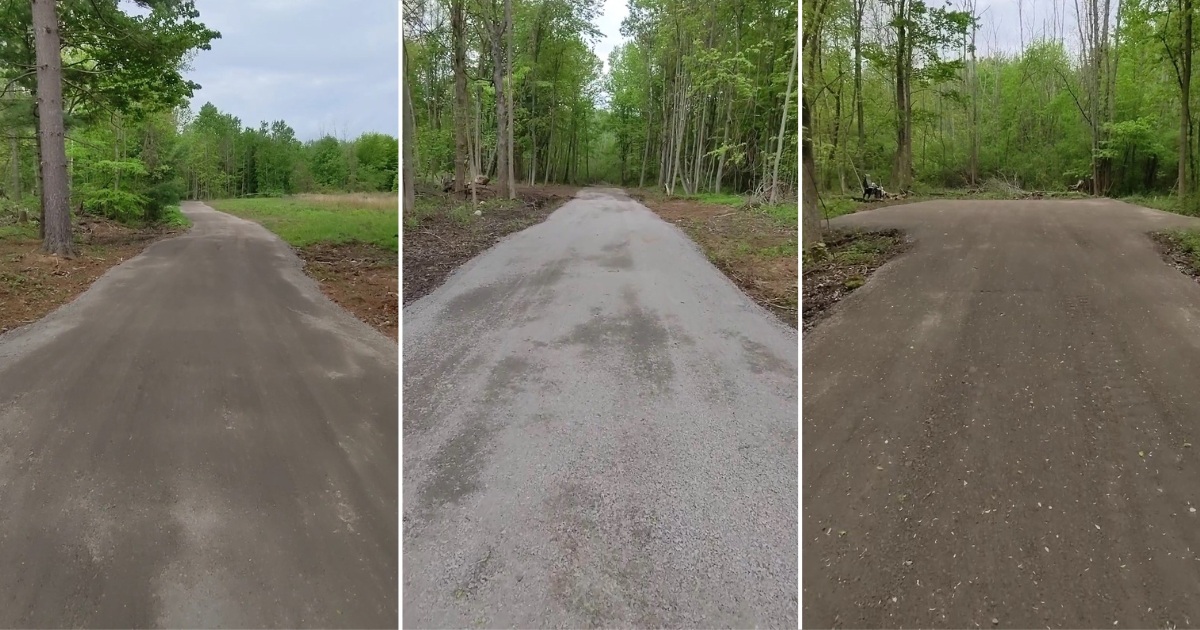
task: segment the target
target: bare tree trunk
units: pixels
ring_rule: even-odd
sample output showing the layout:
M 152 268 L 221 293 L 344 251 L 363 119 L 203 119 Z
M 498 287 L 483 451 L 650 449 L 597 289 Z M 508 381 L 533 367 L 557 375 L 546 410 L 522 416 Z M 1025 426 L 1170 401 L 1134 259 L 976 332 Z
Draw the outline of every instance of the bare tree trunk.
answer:
M 897 146 L 894 165 L 893 182 L 898 192 L 906 189 L 911 185 L 912 165 L 911 90 L 909 80 L 912 61 L 911 53 L 912 47 L 908 31 L 908 0 L 899 0 L 894 18 L 897 34 L 897 48 L 895 81 L 897 112 Z
M 9 199 L 15 203 L 19 203 L 22 197 L 21 182 L 19 167 L 20 154 L 19 149 L 19 143 L 16 132 L 12 132 L 9 137 L 10 149 L 10 174 Z
M 797 40 L 794 50 L 793 59 L 789 73 L 784 105 L 777 143 L 777 150 L 774 162 L 771 191 L 769 198 L 769 204 L 775 204 L 777 200 L 778 178 L 779 166 L 783 148 L 783 141 L 790 104 L 790 99 L 799 53 L 799 41 Z
M 465 24 L 463 0 L 453 0 L 451 6 L 451 20 L 453 35 L 453 69 L 455 81 L 454 125 L 455 131 L 455 159 L 453 193 L 464 191 L 466 164 L 468 157 L 468 116 L 467 80 L 465 69 Z
M 810 106 L 803 90 L 801 94 L 802 142 L 802 167 L 801 180 L 803 188 L 802 203 L 803 218 L 801 234 L 803 247 L 807 247 L 821 241 L 821 214 L 818 203 L 818 193 L 814 178 L 815 168 L 811 132 Z
M 481 163 L 481 118 L 482 88 L 477 88 L 477 93 L 475 101 L 475 123 L 473 133 L 474 142 L 471 153 L 471 166 L 472 166 L 470 187 L 471 191 L 473 205 L 478 205 L 477 190 L 477 183 L 480 175 Z
M 42 166 L 42 196 L 45 215 L 43 223 L 45 230 L 43 250 L 50 254 L 73 258 L 75 250 L 72 238 L 69 202 L 69 185 L 65 144 L 65 129 L 62 96 L 62 63 L 60 49 L 59 24 L 54 0 L 31 0 L 36 58 L 38 125 L 38 133 L 40 140 L 40 162 Z
M 862 94 L 862 54 L 861 50 L 862 22 L 865 9 L 866 0 L 854 0 L 854 27 L 853 42 L 855 60 L 854 79 L 854 104 L 857 121 L 857 159 L 861 162 L 865 155 L 865 133 L 864 108 Z
M 493 81 L 495 88 L 495 109 L 497 130 L 496 139 L 496 175 L 499 190 L 507 193 L 509 186 L 508 148 L 507 107 L 507 98 L 505 89 L 503 43 L 503 25 L 495 22 L 490 28 L 493 69 Z
M 719 156 L 714 179 L 714 192 L 720 195 L 724 169 L 727 157 L 729 137 L 729 131 L 732 118 L 732 106 L 734 98 L 734 93 L 731 88 L 727 102 L 726 114 L 722 139 L 722 150 Z
M 516 189 L 514 173 L 514 134 L 515 122 L 513 94 L 515 88 L 513 84 L 512 59 L 513 47 L 513 31 L 512 0 L 505 0 L 505 27 L 507 31 L 508 41 L 505 66 L 508 83 L 506 91 L 508 101 L 507 108 L 507 158 L 506 162 L 507 170 L 506 177 L 508 199 L 516 199 Z
M 411 94 L 409 87 L 409 83 L 406 79 L 403 83 L 403 125 L 402 134 L 404 138 L 402 162 L 403 208 L 404 213 L 412 213 L 415 209 L 415 190 L 413 156 L 412 148 L 415 143 L 414 133 L 415 126 Z M 407 54 L 404 58 L 405 70 L 407 69 Z
M 1183 43 L 1181 53 L 1182 68 L 1180 73 L 1181 103 L 1178 180 L 1178 190 L 1181 201 L 1185 200 L 1188 193 L 1189 176 L 1188 172 L 1191 145 L 1190 84 L 1193 54 L 1192 48 L 1193 36 L 1193 0 L 1183 0 Z

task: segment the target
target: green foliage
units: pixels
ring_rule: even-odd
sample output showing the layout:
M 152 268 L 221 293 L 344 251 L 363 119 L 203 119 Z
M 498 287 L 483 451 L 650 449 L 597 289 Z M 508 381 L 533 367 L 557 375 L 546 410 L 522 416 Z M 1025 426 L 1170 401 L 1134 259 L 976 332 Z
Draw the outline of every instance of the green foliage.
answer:
M 673 182 L 686 180 L 686 192 L 713 191 L 752 192 L 768 174 L 775 154 L 796 34 L 797 4 L 772 0 L 740 4 L 720 3 L 697 10 L 697 6 L 656 0 L 633 0 L 621 31 L 628 39 L 609 54 L 607 71 L 590 48 L 601 3 L 595 0 L 513 0 L 514 175 L 521 181 L 576 183 L 606 182 L 623 186 L 664 184 L 673 161 L 663 149 L 678 135 L 683 150 Z M 430 22 L 418 11 L 407 11 L 404 43 L 415 125 L 414 170 L 418 178 L 438 180 L 453 173 L 455 160 L 453 42 L 449 20 Z M 496 63 L 487 33 L 497 16 L 484 4 L 477 13 L 468 7 L 466 45 L 470 80 L 469 132 L 478 134 L 483 173 L 495 180 L 497 127 L 492 69 Z M 798 159 L 796 117 L 793 106 L 784 133 L 780 177 L 795 186 Z M 449 15 L 450 0 L 436 0 L 429 10 Z M 793 81 L 790 93 L 794 105 L 799 86 Z M 670 124 L 678 109 L 679 129 Z
M 995 177 L 1029 190 L 1061 190 L 1093 175 L 1093 161 L 1108 174 L 1108 195 L 1168 193 L 1177 184 L 1179 137 L 1179 90 L 1177 73 L 1180 52 L 1179 5 L 1158 0 L 1128 0 L 1122 3 L 1120 37 L 1110 36 L 1111 53 L 1117 63 L 1110 100 L 1104 83 L 1097 101 L 1099 146 L 1093 153 L 1090 121 L 1089 68 L 1076 43 L 1040 36 L 1014 52 L 987 52 L 970 65 L 970 16 L 915 3 L 906 23 L 918 41 L 914 67 L 917 75 L 912 96 L 914 189 L 975 188 Z M 854 13 L 852 0 L 832 0 L 820 29 L 821 66 L 806 66 L 805 80 L 813 107 L 813 133 L 819 189 L 857 195 L 864 173 L 885 181 L 892 168 L 897 148 L 894 57 L 895 37 L 869 28 L 870 15 L 880 9 L 896 26 L 892 0 L 868 1 L 862 88 L 864 141 L 860 149 L 856 135 L 857 115 L 854 99 Z M 970 167 L 972 140 L 977 139 L 978 164 L 973 182 Z M 985 13 L 978 36 L 983 39 L 991 26 Z M 921 52 L 931 40 L 939 45 Z
M 193 223 L 181 211 L 178 205 L 164 207 L 161 216 L 160 224 L 177 228 L 189 228 Z
M 64 60 L 63 73 L 64 104 L 67 111 L 89 120 L 114 112 L 139 117 L 181 105 L 200 86 L 182 77 L 186 57 L 197 50 L 207 50 L 219 34 L 198 21 L 199 13 L 191 0 L 143 1 L 138 3 L 151 10 L 147 16 L 136 16 L 122 11 L 117 0 L 61 0 L 57 3 Z M 36 93 L 36 82 L 33 75 L 34 55 L 29 29 L 31 15 L 29 2 L 6 2 L 0 8 L 0 76 L 32 93 Z
M 799 205 L 796 203 L 783 203 L 785 204 L 767 205 L 763 205 L 760 210 L 782 225 L 791 226 L 798 226 L 798 218 Z

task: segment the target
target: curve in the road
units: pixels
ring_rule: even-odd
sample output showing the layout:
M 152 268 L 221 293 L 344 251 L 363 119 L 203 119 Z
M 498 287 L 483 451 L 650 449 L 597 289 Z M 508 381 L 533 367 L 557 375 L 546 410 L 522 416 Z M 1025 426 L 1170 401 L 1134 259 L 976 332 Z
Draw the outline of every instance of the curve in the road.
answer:
M 1200 520 L 1200 453 L 1189 445 L 1200 441 L 1200 286 L 1162 261 L 1146 232 L 1173 227 L 1198 227 L 1200 221 L 1107 200 L 1080 201 L 940 202 L 891 207 L 834 220 L 836 226 L 904 228 L 915 240 L 914 248 L 885 266 L 804 338 L 803 393 L 804 626 L 820 627 L 1172 627 L 1200 622 Z
M 159 242 L 106 274 L 78 299 L 37 323 L 0 337 L 0 627 L 397 627 L 397 346 L 326 299 L 287 246 L 260 226 L 190 202 L 182 207 L 195 226 L 183 235 Z
M 404 627 L 795 627 L 797 620 L 797 342 L 795 333 L 761 309 L 709 263 L 689 238 L 619 191 L 587 189 L 540 224 L 508 239 L 460 269 L 447 284 L 404 310 Z

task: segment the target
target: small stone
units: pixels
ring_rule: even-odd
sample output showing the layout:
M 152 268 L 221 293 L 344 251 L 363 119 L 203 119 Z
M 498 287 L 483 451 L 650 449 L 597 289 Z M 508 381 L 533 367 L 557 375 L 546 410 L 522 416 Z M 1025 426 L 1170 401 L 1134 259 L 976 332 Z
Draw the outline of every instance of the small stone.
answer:
M 994 625 L 998 625 L 999 621 L 997 618 L 993 617 L 990 622 Z

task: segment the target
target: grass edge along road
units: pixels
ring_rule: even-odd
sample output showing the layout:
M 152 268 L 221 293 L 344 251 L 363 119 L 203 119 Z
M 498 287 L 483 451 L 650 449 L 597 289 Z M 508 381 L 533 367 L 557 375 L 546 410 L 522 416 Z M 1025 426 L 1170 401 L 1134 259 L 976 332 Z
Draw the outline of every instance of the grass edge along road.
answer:
M 71 260 L 43 254 L 36 221 L 20 223 L 6 213 L 0 216 L 0 335 L 39 320 L 84 292 L 109 269 L 137 255 L 155 241 L 184 232 L 191 224 L 176 205 L 166 209 L 162 224 L 151 226 L 127 225 L 92 215 L 72 216 L 72 227 L 75 242 L 79 245 L 79 255 Z
M 397 265 L 399 202 L 395 193 L 342 193 L 323 195 L 315 194 L 291 196 L 209 200 L 203 202 L 217 210 L 256 222 L 277 235 L 292 247 L 303 261 L 305 272 L 317 281 L 325 295 L 361 320 L 393 339 L 398 339 L 398 299 L 399 269 Z

